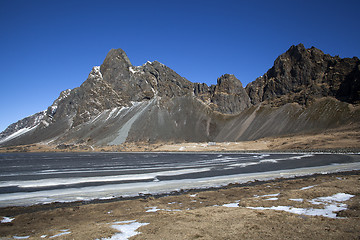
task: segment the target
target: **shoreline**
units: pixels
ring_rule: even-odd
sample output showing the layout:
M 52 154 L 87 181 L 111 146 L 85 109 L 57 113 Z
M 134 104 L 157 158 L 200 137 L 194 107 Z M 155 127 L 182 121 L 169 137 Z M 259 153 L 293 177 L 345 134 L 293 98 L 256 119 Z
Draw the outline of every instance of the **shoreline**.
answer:
M 144 196 L 159 196 L 179 194 L 191 191 L 202 191 L 208 189 L 220 189 L 226 186 L 240 184 L 240 185 L 258 181 L 269 181 L 281 178 L 286 179 L 290 179 L 298 177 L 311 176 L 315 174 L 331 174 L 340 172 L 344 172 L 360 170 L 360 162 L 354 162 L 342 163 L 319 166 L 283 169 L 282 170 L 262 171 L 247 173 L 240 173 L 216 176 L 211 176 L 199 178 L 177 179 L 166 181 L 154 182 L 152 181 L 147 183 L 146 188 L 144 188 L 143 183 L 132 183 L 131 185 L 121 184 L 107 184 L 88 188 L 84 187 L 79 191 L 74 191 L 74 188 L 65 189 L 61 194 L 58 189 L 39 191 L 35 195 L 24 193 L 26 195 L 19 198 L 14 192 L 15 199 L 11 194 L 1 201 L 1 208 L 12 207 L 29 207 L 33 206 L 57 203 L 59 205 L 65 205 L 68 203 L 80 202 L 80 204 L 87 202 L 101 202 L 116 201 L 120 199 L 135 199 Z M 51 202 L 46 198 L 51 195 Z M 353 158 L 358 159 L 357 153 Z
M 13 146 L 4 146 L 0 147 L 0 153 L 11 152 L 236 152 L 240 153 L 255 152 L 319 152 L 342 153 L 347 153 L 351 152 L 356 153 L 360 153 L 360 124 L 356 124 L 349 126 L 345 126 L 333 129 L 328 129 L 322 132 L 313 132 L 298 134 L 294 133 L 289 135 L 272 137 L 267 137 L 255 140 L 244 141 L 212 142 L 189 142 L 185 141 L 179 142 L 172 141 L 166 142 L 126 142 L 120 145 L 111 145 L 99 146 L 88 144 L 77 144 L 73 142 L 66 143 L 50 144 L 41 143 Z
M 325 174 L 318 174 L 289 178 L 281 178 L 265 181 L 258 181 L 240 184 L 230 184 L 221 188 L 203 189 L 195 189 L 157 196 L 150 195 L 140 196 L 130 199 L 115 199 L 99 201 L 68 203 L 26 207 L 9 207 L 0 209 L 0 217 L 7 217 L 14 218 L 13 222 L 0 224 L 0 236 L 8 238 L 15 236 L 29 236 L 29 239 L 37 239 L 46 235 L 45 239 L 51 236 L 61 233 L 66 229 L 70 233 L 56 239 L 90 239 L 110 237 L 119 232 L 111 227 L 114 222 L 135 220 L 136 222 L 149 224 L 138 229 L 140 233 L 133 239 L 192 239 L 199 238 L 208 239 L 231 238 L 242 236 L 246 238 L 259 239 L 266 237 L 270 239 L 289 238 L 289 237 L 337 239 L 341 236 L 346 239 L 351 239 L 359 236 L 360 228 L 358 221 L 360 214 L 360 189 L 358 189 L 360 170 Z M 344 219 L 336 219 L 320 216 L 299 215 L 282 211 L 249 209 L 249 207 L 293 206 L 299 209 L 324 209 L 319 205 L 311 205 L 310 200 L 321 197 L 334 196 L 340 193 L 351 195 L 351 199 L 346 201 L 347 210 L 335 213 Z M 305 199 L 301 202 L 289 201 L 289 199 Z
M 360 147 L 352 148 L 339 148 L 299 149 L 274 149 L 242 150 L 243 149 L 235 150 L 211 150 L 207 149 L 199 150 L 181 150 L 143 150 L 133 149 L 119 151 L 115 151 L 108 150 L 104 151 L 100 149 L 96 148 L 90 151 L 68 150 L 61 150 L 57 149 L 53 146 L 47 146 L 37 145 L 38 149 L 34 150 L 28 150 L 28 145 L 23 146 L 13 146 L 11 150 L 5 150 L 4 147 L 0 147 L 0 154 L 13 153 L 136 153 L 162 153 L 197 154 L 207 154 L 205 153 L 214 154 L 240 154 L 263 153 L 269 153 L 273 154 L 280 153 L 303 153 L 326 154 L 360 154 Z
M 55 202 L 42 204 L 38 204 L 22 206 L 14 206 L 0 207 L 0 215 L 6 212 L 10 209 L 18 213 L 12 215 L 14 216 L 25 213 L 32 213 L 40 211 L 49 210 L 60 208 L 76 207 L 79 206 L 97 204 L 103 204 L 123 201 L 136 200 L 145 200 L 149 198 L 157 199 L 162 197 L 177 196 L 185 194 L 193 193 L 193 194 L 202 192 L 215 191 L 225 189 L 237 188 L 242 187 L 248 187 L 260 185 L 273 183 L 277 183 L 290 180 L 315 178 L 326 175 L 331 176 L 339 175 L 339 174 L 344 176 L 349 175 L 360 175 L 360 170 L 350 170 L 348 171 L 344 171 L 325 173 L 314 173 L 309 175 L 305 175 L 286 177 L 280 177 L 272 179 L 266 180 L 257 180 L 257 179 L 242 183 L 230 183 L 224 186 L 203 188 L 198 188 L 182 189 L 178 191 L 172 191 L 168 193 L 150 194 L 140 194 L 137 196 L 132 196 L 124 197 L 122 196 L 113 198 L 105 199 L 97 199 L 76 201 L 66 202 Z M 17 208 L 27 210 L 23 212 L 16 209 Z

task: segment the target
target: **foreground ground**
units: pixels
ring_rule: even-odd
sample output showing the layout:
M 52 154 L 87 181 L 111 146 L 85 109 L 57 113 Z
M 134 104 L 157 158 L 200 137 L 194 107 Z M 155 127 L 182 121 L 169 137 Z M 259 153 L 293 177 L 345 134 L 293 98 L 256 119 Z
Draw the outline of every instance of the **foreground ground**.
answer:
M 0 209 L 0 218 L 4 219 L 0 226 L 0 239 L 12 239 L 16 237 L 27 237 L 29 239 L 92 239 L 110 237 L 121 232 L 112 227 L 114 225 L 128 235 L 133 227 L 139 234 L 130 239 L 360 239 L 360 179 L 359 170 L 354 172 L 312 176 L 287 180 L 282 179 L 268 182 L 257 182 L 242 186 L 232 185 L 225 188 L 205 191 L 191 191 L 176 195 L 163 196 L 157 198 L 150 196 L 138 199 L 86 204 L 82 203 L 30 207 L 26 208 L 17 207 Z M 277 207 L 282 210 L 290 206 L 294 208 L 288 208 L 300 214 L 274 210 L 252 209 L 258 207 Z M 345 211 L 333 212 L 337 218 L 331 218 L 324 216 L 311 216 L 307 214 L 322 214 L 346 207 Z M 142 227 L 140 223 L 148 223 Z

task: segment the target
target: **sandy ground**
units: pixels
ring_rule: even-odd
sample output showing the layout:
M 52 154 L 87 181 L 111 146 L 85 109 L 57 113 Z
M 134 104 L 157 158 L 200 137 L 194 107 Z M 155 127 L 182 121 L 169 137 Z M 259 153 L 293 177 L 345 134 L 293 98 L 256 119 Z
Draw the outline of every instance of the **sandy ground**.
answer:
M 130 239 L 360 239 L 360 171 L 355 172 L 312 176 L 287 180 L 283 179 L 265 182 L 257 182 L 246 185 L 231 185 L 225 188 L 202 191 L 191 191 L 176 195 L 163 196 L 156 198 L 150 195 L 146 198 L 87 204 L 82 203 L 42 205 L 24 208 L 18 207 L 0 209 L 0 218 L 7 217 L 15 218 L 10 222 L 0 224 L 0 239 L 13 239 L 13 237 L 29 237 L 28 239 L 91 239 L 110 237 L 120 232 L 111 225 L 129 228 L 130 224 L 149 223 L 136 229 L 140 233 Z M 345 201 L 334 203 L 338 206 L 345 203 L 348 210 L 337 212 L 337 218 L 290 213 L 283 211 L 250 209 L 250 207 L 290 206 L 309 211 L 313 209 L 331 209 L 330 202 L 324 201 L 317 205 L 309 201 L 322 197 L 335 196 L 340 193 L 347 194 L 352 197 Z M 128 221 L 135 219 L 136 223 L 119 223 L 119 221 Z
M 0 152 L 89 152 L 93 151 L 98 152 L 105 151 L 124 152 L 136 152 L 140 151 L 159 152 L 189 152 L 212 151 L 335 151 L 356 152 L 360 152 L 360 125 L 356 125 L 334 129 L 330 129 L 321 133 L 314 133 L 265 138 L 253 141 L 229 142 L 215 142 L 191 143 L 187 142 L 179 143 L 150 143 L 146 142 L 126 143 L 115 146 L 96 146 L 76 145 L 70 144 L 61 147 L 52 145 L 35 144 L 0 148 Z

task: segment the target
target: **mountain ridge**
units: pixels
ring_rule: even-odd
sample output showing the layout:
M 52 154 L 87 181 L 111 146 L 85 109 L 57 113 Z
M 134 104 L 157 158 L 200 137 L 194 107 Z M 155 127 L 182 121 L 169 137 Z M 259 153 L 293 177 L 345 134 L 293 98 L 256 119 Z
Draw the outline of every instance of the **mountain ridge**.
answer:
M 0 134 L 0 145 L 19 145 L 39 142 L 57 144 L 72 142 L 99 145 L 108 145 L 121 144 L 127 141 L 226 141 L 251 140 L 269 136 L 324 129 L 316 123 L 301 124 L 300 116 L 318 114 L 309 112 L 311 108 L 317 109 L 318 99 L 329 98 L 327 101 L 340 108 L 342 113 L 341 117 L 326 113 L 326 119 L 319 121 L 329 128 L 358 121 L 358 112 L 352 114 L 346 110 L 351 105 L 359 103 L 360 81 L 360 62 L 358 58 L 345 58 L 333 57 L 313 47 L 306 50 L 303 44 L 291 47 L 274 61 L 274 65 L 265 74 L 243 88 L 242 83 L 232 74 L 225 74 L 217 79 L 217 84 L 208 86 L 204 83 L 193 83 L 182 77 L 166 66 L 156 61 L 146 63 L 140 66 L 133 66 L 124 51 L 120 49 L 110 50 L 101 66 L 94 66 L 87 79 L 77 88 L 63 91 L 48 109 L 23 119 L 11 125 Z M 289 113 L 299 118 L 289 121 Z M 291 121 L 298 124 L 303 127 L 291 127 Z M 282 128 L 274 127 L 278 123 L 282 124 Z M 328 112 L 334 110 L 329 107 Z

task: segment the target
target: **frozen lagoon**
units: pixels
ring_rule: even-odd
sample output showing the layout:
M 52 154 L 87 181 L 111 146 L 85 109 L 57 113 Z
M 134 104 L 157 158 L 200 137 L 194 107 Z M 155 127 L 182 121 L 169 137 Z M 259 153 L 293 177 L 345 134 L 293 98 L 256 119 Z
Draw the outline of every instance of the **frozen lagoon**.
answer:
M 243 183 L 256 180 L 268 180 L 281 177 L 287 178 L 318 173 L 326 173 L 356 170 L 360 169 L 360 154 L 337 154 L 283 153 L 273 154 L 256 153 L 252 154 L 210 153 L 64 153 L 13 153 L 11 154 L 0 154 L 0 207 L 13 206 L 23 206 L 56 202 L 66 202 L 136 196 L 144 194 L 162 194 L 180 190 L 219 187 L 232 183 Z

